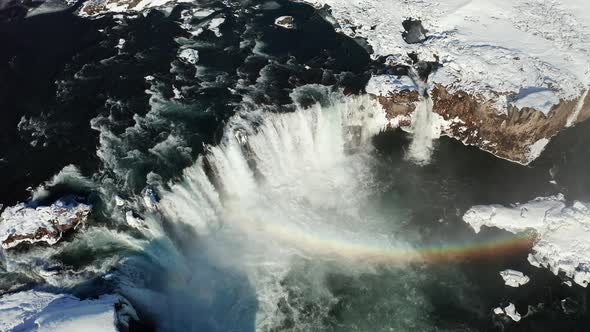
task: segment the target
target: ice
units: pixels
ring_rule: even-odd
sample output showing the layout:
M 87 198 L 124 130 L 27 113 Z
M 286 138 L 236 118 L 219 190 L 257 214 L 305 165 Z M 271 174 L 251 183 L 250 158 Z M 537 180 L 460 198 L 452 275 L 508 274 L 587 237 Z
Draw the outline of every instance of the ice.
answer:
M 402 91 L 407 90 L 412 91 L 416 91 L 417 87 L 413 80 L 407 76 L 402 76 L 398 77 L 393 75 L 374 75 L 369 81 L 366 88 L 366 92 L 374 95 L 383 96 L 387 96 L 389 93 Z
M 121 320 L 122 325 L 128 323 L 128 317 L 119 317 L 114 307 L 123 299 L 116 295 L 104 295 L 96 299 L 81 300 L 71 295 L 55 294 L 39 291 L 30 290 L 0 297 L 0 331 L 46 331 L 91 332 L 95 331 L 106 332 L 110 331 L 117 332 L 116 323 Z M 124 303 L 125 311 L 122 315 L 136 318 L 136 314 L 130 306 Z
M 541 111 L 547 116 L 548 116 L 553 106 L 559 105 L 560 101 L 559 97 L 555 93 L 555 92 L 549 89 L 537 88 L 525 88 L 520 91 L 514 98 L 512 102 L 513 105 L 520 109 L 525 108 L 530 108 Z
M 374 57 L 391 55 L 399 63 L 409 63 L 406 53 L 415 52 L 422 60 L 429 60 L 436 54 L 443 66 L 432 78 L 433 84 L 441 84 L 451 91 L 464 91 L 494 101 L 505 95 L 517 98 L 524 88 L 539 92 L 516 99 L 519 107 L 533 107 L 545 112 L 559 100 L 571 100 L 580 96 L 590 83 L 590 2 L 574 0 L 555 1 L 501 0 L 450 0 L 442 2 L 434 2 L 391 0 L 307 0 L 317 7 L 328 5 L 342 32 L 352 37 L 365 37 L 374 50 Z M 408 18 L 420 19 L 426 31 L 426 40 L 420 43 L 408 44 L 402 37 L 403 28 L 402 23 Z
M 474 206 L 463 216 L 463 220 L 469 224 L 476 232 L 480 231 L 482 226 L 501 228 L 513 233 L 520 233 L 528 230 L 536 233 L 537 239 L 528 258 L 529 263 L 534 266 L 548 268 L 556 275 L 561 272 L 581 286 L 586 287 L 590 281 L 590 204 L 577 201 L 570 206 L 566 206 L 565 198 L 562 194 L 554 196 L 538 198 L 524 204 L 516 204 L 511 207 L 505 207 L 500 205 Z
M 507 286 L 514 287 L 516 288 L 529 282 L 530 278 L 522 273 L 522 272 L 510 269 L 505 270 L 500 272 L 500 276 L 504 279 L 504 281 Z
M 504 314 L 509 317 L 514 321 L 516 322 L 520 321 L 522 317 L 521 316 L 516 310 L 516 308 L 514 304 L 513 303 L 509 303 L 507 307 L 501 308 L 503 307 L 497 307 L 493 309 L 494 314 L 499 315 L 504 315 Z

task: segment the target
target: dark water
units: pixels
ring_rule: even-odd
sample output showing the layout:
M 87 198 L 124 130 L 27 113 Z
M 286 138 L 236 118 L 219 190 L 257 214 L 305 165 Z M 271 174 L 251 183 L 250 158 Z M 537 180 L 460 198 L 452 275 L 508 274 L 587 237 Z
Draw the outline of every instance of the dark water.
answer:
M 221 38 L 208 31 L 194 37 L 180 27 L 181 11 L 192 6 L 178 5 L 168 16 L 156 11 L 140 17 L 81 19 L 66 11 L 0 23 L 0 182 L 0 203 L 11 204 L 28 198 L 27 187 L 35 187 L 69 164 L 75 164 L 99 186 L 111 187 L 128 198 L 155 182 L 174 180 L 204 151 L 203 144 L 218 144 L 227 120 L 239 110 L 256 105 L 273 112 L 293 111 L 290 95 L 294 88 L 309 84 L 322 84 L 351 93 L 361 93 L 371 71 L 381 68 L 358 42 L 336 33 L 317 10 L 304 4 L 277 1 L 278 6 L 268 2 L 226 5 L 211 1 L 200 5 L 213 11 L 208 17 L 193 20 L 191 24 L 222 14 L 227 20 L 220 26 Z M 507 204 L 562 192 L 569 199 L 589 200 L 590 174 L 586 165 L 590 155 L 588 123 L 565 131 L 552 141 L 540 159 L 528 167 L 513 164 L 444 137 L 438 140 L 432 164 L 421 168 L 402 159 L 410 138 L 400 132 L 380 134 L 374 141 L 381 165 L 378 176 L 388 187 L 376 204 L 386 207 L 396 202 L 409 212 L 407 229 L 417 233 L 424 243 L 482 239 L 502 232 L 487 230 L 476 236 L 460 218 L 472 205 L 496 203 Z M 425 314 L 439 330 L 494 330 L 527 331 L 586 330 L 590 319 L 586 306 L 587 291 L 577 286 L 569 288 L 548 271 L 530 266 L 523 251 L 490 258 L 440 265 L 411 267 L 419 274 L 438 277 L 419 281 L 429 307 Z M 383 319 L 383 331 L 387 322 L 408 299 L 401 299 L 384 307 L 381 300 L 388 290 L 405 288 L 393 273 L 369 274 L 356 278 L 333 272 L 325 282 L 338 301 L 325 317 L 325 330 L 341 331 L 355 324 L 362 330 L 365 322 L 374 318 L 373 327 Z M 114 245 L 98 249 L 83 245 L 75 251 L 62 251 L 51 258 L 74 271 L 114 255 L 130 256 L 136 253 Z M 508 302 L 515 303 L 520 314 L 527 313 L 527 305 L 545 304 L 542 310 L 516 324 L 495 320 L 490 309 Z M 286 311 L 290 304 L 305 308 L 310 320 L 322 307 L 294 290 L 306 288 L 306 283 L 294 277 L 293 295 L 277 308 Z M 179 319 L 192 314 L 223 321 L 224 308 L 233 306 L 222 295 L 212 307 L 196 307 L 177 313 Z M 509 267 L 531 276 L 531 283 L 516 289 L 505 287 L 497 272 Z M 93 276 L 89 282 L 69 291 L 84 295 L 113 289 L 117 286 Z M 199 52 L 199 69 L 178 60 L 179 37 Z M 235 291 L 246 297 L 254 296 L 243 278 L 218 277 L 229 271 L 202 272 L 207 279 L 221 278 L 221 284 L 238 280 Z M 273 25 L 275 17 L 291 14 L 297 23 L 297 30 L 280 29 Z M 145 324 L 137 328 L 142 331 L 156 325 L 153 311 L 137 303 Z M 249 331 L 254 329 L 252 312 L 246 313 L 235 330 Z M 172 136 L 180 142 L 172 148 L 154 154 L 154 148 Z M 117 229 L 106 213 L 97 213 L 95 223 Z M 287 319 L 275 330 L 291 330 L 294 324 Z M 18 283 L 16 274 L 3 274 L 3 281 Z M 181 89 L 183 99 L 173 100 L 173 86 Z M 103 147 L 112 160 L 97 155 L 97 147 Z M 212 293 L 231 292 L 216 284 Z M 115 48 L 120 38 L 126 41 L 122 51 Z M 560 301 L 567 298 L 570 310 L 564 311 Z M 312 104 L 320 98 L 310 94 L 306 102 Z M 552 169 L 558 185 L 550 184 Z M 207 262 L 199 261 L 203 271 L 208 271 Z M 200 330 L 210 327 L 204 318 Z M 155 82 L 144 79 L 151 74 Z

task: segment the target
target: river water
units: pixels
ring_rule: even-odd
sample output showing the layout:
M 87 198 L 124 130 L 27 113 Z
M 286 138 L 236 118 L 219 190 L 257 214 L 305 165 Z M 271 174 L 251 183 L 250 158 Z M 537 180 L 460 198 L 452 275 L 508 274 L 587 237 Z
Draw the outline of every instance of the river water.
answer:
M 429 142 L 429 162 L 418 165 L 406 156 L 415 135 L 384 131 L 384 111 L 361 91 L 372 70 L 383 70 L 358 43 L 335 32 L 318 11 L 301 3 L 278 2 L 224 4 L 205 1 L 198 6 L 208 14 L 187 24 L 196 26 L 215 16 L 226 18 L 217 35 L 210 30 L 194 37 L 181 28 L 183 12 L 197 5 L 180 5 L 165 14 L 154 11 L 142 17 L 106 17 L 94 20 L 80 19 L 66 12 L 41 15 L 1 24 L 1 108 L 0 203 L 10 204 L 27 199 L 29 191 L 73 163 L 81 173 L 62 173 L 48 187 L 47 201 L 69 192 L 87 196 L 96 208 L 88 226 L 50 249 L 36 246 L 5 253 L 0 283 L 2 293 L 32 287 L 71 292 L 81 297 L 116 291 L 128 297 L 143 318 L 136 330 L 187 331 L 478 331 L 503 329 L 518 331 L 584 330 L 588 322 L 584 288 L 563 286 L 559 277 L 525 262 L 530 243 L 505 232 L 487 229 L 476 235 L 460 218 L 471 205 L 523 202 L 535 197 L 563 192 L 568 199 L 588 200 L 588 124 L 569 129 L 552 142 L 538 161 L 527 167 L 504 161 L 445 137 Z M 523 315 L 529 305 L 544 307 L 517 324 L 494 317 L 492 308 L 512 302 Z M 532 282 L 516 290 L 505 286 L 498 273 L 509 267 L 531 276 Z M 290 31 L 273 27 L 274 17 L 293 15 L 299 29 Z M 197 66 L 177 59 L 181 47 L 199 51 Z M 141 227 L 130 227 L 125 216 L 129 212 L 143 220 Z M 560 305 L 567 297 L 569 311 Z M 115 195 L 126 202 L 117 206 Z

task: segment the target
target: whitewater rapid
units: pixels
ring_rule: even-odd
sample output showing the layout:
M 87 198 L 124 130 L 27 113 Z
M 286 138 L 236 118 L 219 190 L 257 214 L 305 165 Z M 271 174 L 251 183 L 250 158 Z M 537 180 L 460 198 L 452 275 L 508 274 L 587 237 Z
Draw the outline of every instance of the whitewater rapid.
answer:
M 371 202 L 381 190 L 373 171 L 376 165 L 372 138 L 386 128 L 388 121 L 382 108 L 368 96 L 346 97 L 321 87 L 306 87 L 321 90 L 323 99 L 309 108 L 298 107 L 294 113 L 274 113 L 260 110 L 243 112 L 230 119 L 220 145 L 208 147 L 194 165 L 185 170 L 181 179 L 163 190 L 158 207 L 165 225 L 162 236 L 155 236 L 157 247 L 165 246 L 167 258 L 151 246 L 145 250 L 151 261 L 161 261 L 165 273 L 159 272 L 159 279 L 166 280 L 156 293 L 146 290 L 137 279 L 137 274 L 145 274 L 145 263 L 135 262 L 126 266 L 121 275 L 123 294 L 145 311 L 149 303 L 166 303 L 147 310 L 164 323 L 159 330 L 211 328 L 210 324 L 185 311 L 192 308 L 212 317 L 224 316 L 221 331 L 248 324 L 251 315 L 256 331 L 270 331 L 291 322 L 295 331 L 322 330 L 332 306 L 338 302 L 326 284 L 328 276 L 332 274 L 358 277 L 366 273 L 373 274 L 384 258 L 390 265 L 398 256 L 415 255 L 413 249 L 396 235 L 399 216 L 385 215 Z M 399 309 L 399 315 L 414 316 L 420 311 L 413 304 L 404 309 L 400 304 L 391 305 Z M 398 281 L 407 285 L 413 273 L 405 271 Z M 299 89 L 291 97 L 296 101 L 311 91 Z M 305 313 L 308 300 L 316 307 L 312 318 Z M 157 222 L 148 216 L 149 227 L 157 228 Z M 392 316 L 393 326 L 406 324 Z M 292 295 L 301 291 L 306 289 L 298 301 Z M 179 318 L 177 323 L 170 323 L 170 315 Z M 411 324 L 420 324 L 422 318 L 414 318 Z M 386 256 L 395 251 L 395 257 Z

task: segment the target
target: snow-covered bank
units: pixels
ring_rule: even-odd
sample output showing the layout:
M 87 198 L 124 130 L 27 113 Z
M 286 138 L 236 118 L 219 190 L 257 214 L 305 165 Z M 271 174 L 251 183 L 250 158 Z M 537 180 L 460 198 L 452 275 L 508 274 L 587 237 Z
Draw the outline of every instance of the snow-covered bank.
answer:
M 531 231 L 535 232 L 537 238 L 533 248 L 533 252 L 529 255 L 529 262 L 534 266 L 549 268 L 556 276 L 560 271 L 580 285 L 586 287 L 590 281 L 590 204 L 577 201 L 570 206 L 566 205 L 564 196 L 560 195 L 538 198 L 524 204 L 515 204 L 510 207 L 496 205 L 476 206 L 467 211 L 463 218 L 476 232 L 480 231 L 482 226 L 501 228 L 513 233 Z
M 462 91 L 492 100 L 501 101 L 501 97 L 516 96 L 523 97 L 522 91 L 539 91 L 530 88 L 552 88 L 560 99 L 570 100 L 579 96 L 590 83 L 590 13 L 590 3 L 574 0 L 553 1 L 499 0 L 452 0 L 441 2 L 411 2 L 399 0 L 313 0 L 308 2 L 318 7 L 328 5 L 342 32 L 352 37 L 364 37 L 374 49 L 374 57 L 390 55 L 396 63 L 408 63 L 407 53 L 415 51 L 422 60 L 434 60 L 433 54 L 439 58 L 443 66 L 432 79 L 434 83 L 448 87 L 450 92 Z M 403 23 L 410 18 L 419 19 L 426 30 L 426 39 L 421 43 L 407 43 L 402 34 L 405 30 Z M 516 98 L 522 107 L 536 106 L 538 101 L 534 97 L 528 105 L 523 98 Z
M 536 142 L 547 142 L 563 128 L 590 118 L 590 104 L 585 93 L 590 83 L 590 3 L 573 0 L 558 1 L 494 0 L 490 1 L 478 0 L 471 1 L 453 0 L 441 2 L 411 2 L 400 0 L 307 0 L 318 9 L 328 4 L 332 18 L 328 17 L 341 32 L 351 37 L 365 38 L 374 51 L 373 58 L 387 57 L 387 63 L 394 65 L 411 65 L 414 60 L 407 54 L 414 53 L 419 60 L 439 62 L 442 66 L 430 77 L 434 111 L 448 120 L 457 117 L 463 121 L 450 127 L 444 134 L 457 139 L 468 145 L 474 145 L 499 157 L 527 165 L 537 158 L 543 150 Z M 373 75 L 366 91 L 376 96 L 393 118 L 405 118 L 417 108 L 413 105 L 408 105 L 405 97 L 416 89 L 400 84 L 400 77 L 387 74 Z M 419 22 L 421 37 L 410 43 L 403 35 L 412 33 L 412 22 Z M 409 127 L 408 121 L 399 121 L 402 126 Z
M 120 327 L 124 329 L 129 326 L 130 321 L 139 319 L 134 309 L 125 299 L 117 295 L 104 295 L 96 299 L 81 300 L 71 295 L 57 294 L 31 290 L 7 295 L 0 297 L 0 331 L 66 331 L 70 332 L 79 331 L 91 332 L 98 331 L 105 332 L 109 331 L 118 332 Z
M 75 200 L 71 199 L 61 199 L 49 206 L 30 207 L 24 203 L 20 203 L 14 206 L 5 208 L 0 217 L 0 238 L 1 244 L 4 249 L 12 248 L 23 242 L 33 243 L 40 242 L 44 242 L 51 245 L 56 243 L 60 240 L 63 233 L 76 228 L 80 224 L 85 222 L 90 212 L 92 207 L 86 204 L 80 203 Z

